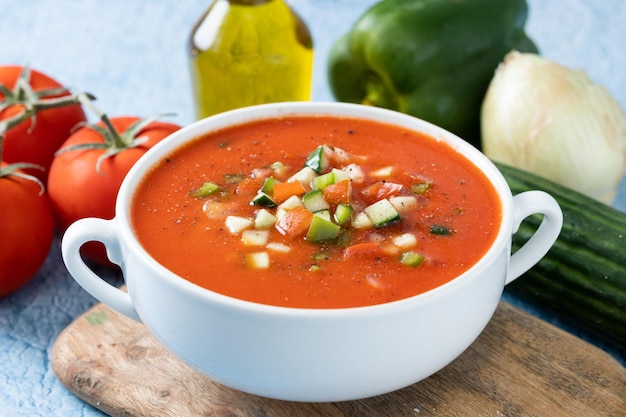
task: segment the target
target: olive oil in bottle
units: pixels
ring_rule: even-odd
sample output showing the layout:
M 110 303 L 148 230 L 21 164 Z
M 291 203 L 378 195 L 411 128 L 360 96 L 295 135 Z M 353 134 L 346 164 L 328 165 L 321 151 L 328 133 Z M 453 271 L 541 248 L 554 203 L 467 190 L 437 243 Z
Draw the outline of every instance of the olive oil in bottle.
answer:
M 308 101 L 311 95 L 313 60 L 313 47 L 310 33 L 306 25 L 283 0 L 215 0 L 193 29 L 190 39 L 190 66 L 197 118 L 202 118 L 231 109 L 263 103 L 287 101 Z

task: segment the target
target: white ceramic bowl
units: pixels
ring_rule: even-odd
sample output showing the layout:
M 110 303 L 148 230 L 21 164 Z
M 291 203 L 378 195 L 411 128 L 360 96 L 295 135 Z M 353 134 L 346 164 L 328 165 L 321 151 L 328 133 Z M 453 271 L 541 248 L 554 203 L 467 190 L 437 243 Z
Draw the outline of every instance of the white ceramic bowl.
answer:
M 242 391 L 279 399 L 301 401 L 342 401 L 378 395 L 405 387 L 433 374 L 455 359 L 476 339 L 493 315 L 505 286 L 539 261 L 556 240 L 562 226 L 562 213 L 554 199 L 542 191 L 530 191 L 513 197 L 502 175 L 484 155 L 461 139 L 431 124 L 410 116 L 378 108 L 338 103 L 278 103 L 235 110 L 199 121 L 173 134 L 148 152 L 129 172 L 119 192 L 114 220 L 89 218 L 78 221 L 67 230 L 62 243 L 63 256 L 70 274 L 92 295 L 123 314 L 141 321 L 166 348 L 193 368 L 214 380 Z M 300 309 L 270 306 L 234 299 L 199 287 L 179 277 L 162 266 L 144 251 L 133 234 L 129 217 L 129 207 L 134 190 L 145 172 L 165 155 L 182 144 L 206 132 L 250 120 L 290 114 L 324 114 L 362 117 L 386 122 L 423 132 L 449 143 L 482 170 L 495 186 L 502 205 L 502 221 L 495 242 L 477 264 L 453 281 L 421 295 L 381 305 L 340 309 Z M 79 255 L 79 249 L 86 241 L 100 241 L 106 245 L 110 259 L 121 267 L 128 289 L 126 293 L 108 284 L 87 267 Z M 511 236 L 524 218 L 535 213 L 544 214 L 544 220 L 540 228 L 526 245 L 511 257 Z

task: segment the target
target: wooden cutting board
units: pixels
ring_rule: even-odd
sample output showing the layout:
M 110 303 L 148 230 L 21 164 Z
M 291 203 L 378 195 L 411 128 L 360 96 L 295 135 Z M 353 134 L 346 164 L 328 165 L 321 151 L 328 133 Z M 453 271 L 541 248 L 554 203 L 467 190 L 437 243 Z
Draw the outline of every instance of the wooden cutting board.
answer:
M 193 371 L 170 354 L 150 335 L 144 326 L 129 319 L 100 304 L 87 311 L 60 334 L 54 345 L 51 358 L 54 371 L 61 382 L 78 397 L 114 417 L 155 416 L 267 416 L 389 417 L 460 416 L 585 416 L 626 416 L 626 370 L 609 355 L 589 344 L 503 302 L 490 323 L 478 340 L 454 362 L 436 374 L 407 388 L 388 394 L 363 400 L 335 403 L 300 403 L 272 400 L 246 394 L 222 386 Z

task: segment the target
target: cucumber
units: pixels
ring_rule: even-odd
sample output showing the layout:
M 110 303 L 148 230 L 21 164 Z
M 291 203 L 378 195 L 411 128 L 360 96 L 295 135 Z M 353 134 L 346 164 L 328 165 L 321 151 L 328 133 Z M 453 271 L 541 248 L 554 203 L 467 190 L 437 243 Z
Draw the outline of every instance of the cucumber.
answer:
M 530 173 L 505 165 L 496 163 L 514 194 L 533 189 L 542 190 L 555 197 L 563 212 L 563 226 L 560 236 L 544 258 L 526 273 L 507 286 L 507 290 L 552 314 L 563 322 L 588 333 L 607 343 L 623 349 L 626 344 L 626 213 L 622 212 L 570 189 Z M 541 220 L 540 216 L 534 216 L 525 220 L 513 238 L 513 250 L 519 248 L 535 231 Z
M 324 214 L 315 214 L 313 217 L 306 236 L 306 241 L 317 242 L 334 239 L 339 235 L 340 230 L 340 226 L 332 222 L 328 215 L 328 219 Z
M 370 220 L 375 228 L 381 228 L 397 222 L 401 220 L 401 218 L 395 207 L 387 199 L 383 199 L 366 207 L 363 211 Z

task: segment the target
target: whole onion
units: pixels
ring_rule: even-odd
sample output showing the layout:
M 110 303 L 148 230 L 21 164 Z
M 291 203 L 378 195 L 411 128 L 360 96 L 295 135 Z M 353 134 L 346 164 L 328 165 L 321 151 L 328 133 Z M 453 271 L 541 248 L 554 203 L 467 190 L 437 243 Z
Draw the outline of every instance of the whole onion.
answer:
M 617 101 L 600 85 L 593 83 L 585 72 L 573 70 L 534 54 L 511 52 L 505 58 L 496 71 L 484 99 L 481 112 L 482 151 L 492 159 L 537 174 L 608 204 L 612 202 L 626 170 L 626 114 Z

